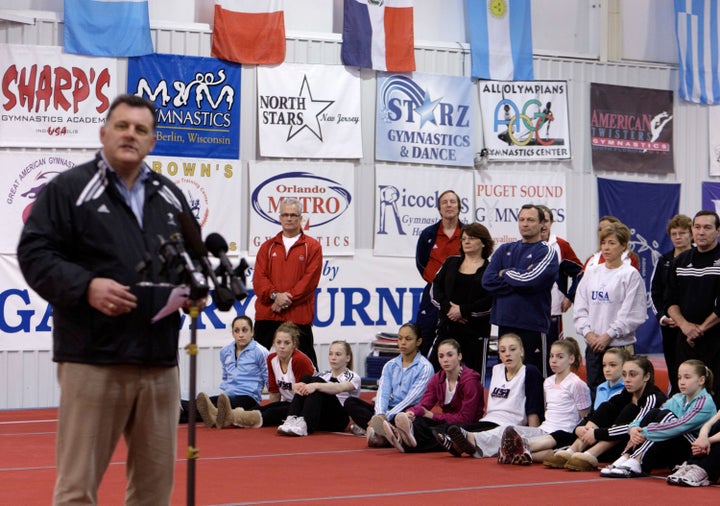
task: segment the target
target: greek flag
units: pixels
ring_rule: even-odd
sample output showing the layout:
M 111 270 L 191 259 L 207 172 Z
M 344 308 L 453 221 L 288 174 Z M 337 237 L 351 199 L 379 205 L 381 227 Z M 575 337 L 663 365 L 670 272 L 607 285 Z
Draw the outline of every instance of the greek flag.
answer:
M 684 100 L 697 103 L 708 104 L 720 104 L 720 57 L 718 23 L 719 12 L 717 0 L 675 0 L 676 28 L 678 51 L 679 75 L 679 96 Z

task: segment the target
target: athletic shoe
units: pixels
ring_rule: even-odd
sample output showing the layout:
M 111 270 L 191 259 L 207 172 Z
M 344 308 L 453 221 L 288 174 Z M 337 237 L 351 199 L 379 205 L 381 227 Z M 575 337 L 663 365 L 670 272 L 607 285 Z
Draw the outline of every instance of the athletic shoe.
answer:
M 436 439 L 439 445 L 455 457 L 462 457 L 462 451 L 454 443 L 448 434 L 445 433 L 433 428 L 432 432 Z
M 597 470 L 599 464 L 597 458 L 591 454 L 584 452 L 580 452 L 573 454 L 564 467 L 570 471 L 585 472 Z
M 384 436 L 380 436 L 376 434 L 373 427 L 369 427 L 367 431 L 367 435 L 366 435 L 368 447 L 377 448 L 382 448 L 388 446 L 388 440 Z
M 359 436 L 366 437 L 367 434 L 366 430 L 359 426 L 353 423 L 349 425 L 349 431 L 354 435 Z
M 613 478 L 633 478 L 642 476 L 642 471 L 640 462 L 635 459 L 629 458 L 619 466 L 608 466 L 600 472 L 601 476 Z
M 417 442 L 414 436 L 413 424 L 406 413 L 402 413 L 397 414 L 394 421 L 403 443 L 407 446 L 413 448 L 417 447 Z
M 213 405 L 208 396 L 203 392 L 197 393 L 196 402 L 196 407 L 206 427 L 211 428 L 215 427 L 217 422 L 217 408 Z
M 708 486 L 711 484 L 708 478 L 707 472 L 700 466 L 693 464 L 689 464 L 684 466 L 686 469 L 683 475 L 679 479 L 678 484 L 682 486 L 695 487 Z
M 543 461 L 543 465 L 549 468 L 557 469 L 561 469 L 565 468 L 566 463 L 571 459 L 572 455 L 569 451 L 565 450 L 557 450 L 553 455 L 547 458 Z
M 666 480 L 668 484 L 675 485 L 679 485 L 680 478 L 685 475 L 685 474 L 688 469 L 688 465 L 686 461 L 681 464 L 676 466 L 672 469 L 672 473 L 668 476 Z
M 456 425 L 452 425 L 448 427 L 448 434 L 455 446 L 461 451 L 475 457 L 482 457 L 482 451 L 474 444 L 467 439 L 468 432 L 464 429 Z
M 286 435 L 291 436 L 296 436 L 300 437 L 307 436 L 308 434 L 307 426 L 306 422 L 302 416 L 300 416 L 295 419 L 289 431 Z
M 600 473 L 601 476 L 609 477 L 613 469 L 621 467 L 630 459 L 626 454 L 623 454 L 615 461 L 601 470 Z
M 402 444 L 401 437 L 398 430 L 394 427 L 387 421 L 383 421 L 383 426 L 385 434 L 386 439 L 399 451 L 403 453 L 406 452 Z
M 298 419 L 299 418 L 295 416 L 291 415 L 284 420 L 284 423 L 277 427 L 277 431 L 279 434 L 288 436 L 293 435 L 292 431 Z
M 515 460 L 520 459 L 525 453 L 525 445 L 523 439 L 511 425 L 505 428 L 502 435 L 500 447 L 498 453 L 498 464 L 513 464 Z
M 374 429 L 374 435 L 382 437 L 386 437 L 384 430 L 383 422 L 387 419 L 382 415 L 374 415 L 369 422 L 368 427 Z
M 512 464 L 517 465 L 529 466 L 533 463 L 533 459 L 531 450 L 529 444 L 528 440 L 525 438 L 521 438 L 523 445 L 523 450 L 522 454 L 517 455 L 513 457 Z

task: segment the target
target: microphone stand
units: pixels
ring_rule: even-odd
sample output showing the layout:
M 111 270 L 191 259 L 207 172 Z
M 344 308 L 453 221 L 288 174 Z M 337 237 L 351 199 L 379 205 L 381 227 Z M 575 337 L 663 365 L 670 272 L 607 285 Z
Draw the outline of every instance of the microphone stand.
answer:
M 197 369 L 197 355 L 198 351 L 197 342 L 197 327 L 200 308 L 195 300 L 189 308 L 189 315 L 191 319 L 191 327 L 190 342 L 185 348 L 186 352 L 189 357 L 189 376 L 188 427 L 187 468 L 187 506 L 195 506 L 195 487 L 196 461 L 199 455 L 199 451 L 196 447 L 196 391 Z

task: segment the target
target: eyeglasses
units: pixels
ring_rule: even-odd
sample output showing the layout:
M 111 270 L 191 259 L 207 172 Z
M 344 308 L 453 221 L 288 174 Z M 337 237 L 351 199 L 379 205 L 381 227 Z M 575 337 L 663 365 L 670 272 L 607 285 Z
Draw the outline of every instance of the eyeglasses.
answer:
M 682 230 L 684 231 L 674 232 L 670 233 L 670 237 L 681 237 L 690 234 L 690 232 L 686 230 Z
M 280 214 L 281 219 L 282 218 L 299 218 L 300 216 L 299 214 L 291 213 L 284 213 Z

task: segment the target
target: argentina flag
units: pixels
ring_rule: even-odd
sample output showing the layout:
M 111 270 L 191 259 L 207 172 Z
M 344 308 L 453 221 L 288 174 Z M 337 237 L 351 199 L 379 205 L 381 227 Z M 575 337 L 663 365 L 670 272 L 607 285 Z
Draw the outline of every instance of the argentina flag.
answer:
M 468 19 L 471 42 L 471 57 L 472 65 L 471 74 L 473 78 L 500 80 L 534 80 L 533 67 L 531 13 L 530 0 L 467 0 Z
M 124 57 L 147 55 L 154 52 L 150 30 L 149 19 L 148 0 L 64 0 L 64 51 L 70 53 L 97 56 Z
M 720 60 L 718 18 L 720 14 L 717 0 L 675 0 L 675 18 L 678 52 L 679 74 L 679 96 L 684 100 L 697 103 L 710 104 L 720 104 Z

